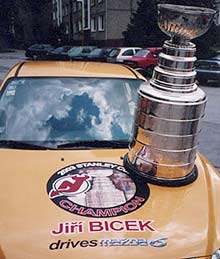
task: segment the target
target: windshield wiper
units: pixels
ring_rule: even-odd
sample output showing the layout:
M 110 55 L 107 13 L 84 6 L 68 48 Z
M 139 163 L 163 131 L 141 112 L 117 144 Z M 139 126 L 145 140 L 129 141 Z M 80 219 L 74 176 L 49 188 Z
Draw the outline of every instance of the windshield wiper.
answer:
M 11 148 L 24 149 L 35 150 L 39 150 L 54 149 L 49 147 L 48 147 L 34 144 L 20 141 L 10 140 L 0 140 L 0 148 Z
M 122 148 L 128 148 L 129 141 L 108 141 L 104 140 L 98 141 L 99 140 L 95 140 L 93 141 L 82 141 L 70 142 L 58 145 L 57 148 L 62 148 L 66 149 L 71 148 L 75 148 L 79 149 L 84 148 L 113 148 L 117 149 Z

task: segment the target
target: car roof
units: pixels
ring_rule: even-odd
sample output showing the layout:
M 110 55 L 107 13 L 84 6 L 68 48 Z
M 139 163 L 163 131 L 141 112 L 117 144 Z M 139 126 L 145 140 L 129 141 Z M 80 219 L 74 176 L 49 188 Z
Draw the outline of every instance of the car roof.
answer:
M 31 47 L 29 48 L 42 46 L 47 47 L 52 47 L 52 45 L 50 44 L 34 44 L 30 46 Z
M 115 78 L 122 78 L 135 79 L 139 78 L 145 80 L 147 80 L 134 70 L 124 65 L 118 64 L 114 64 L 94 62 L 83 62 L 79 61 L 67 62 L 57 61 L 59 62 L 49 61 L 34 61 L 30 62 L 26 62 L 20 63 L 16 65 L 12 68 L 6 78 L 15 77 L 74 77 L 92 77 Z
M 162 47 L 145 47 L 141 49 L 148 50 L 162 50 Z
M 83 46 L 72 46 L 72 49 L 76 49 L 77 48 L 81 49 L 86 48 L 98 48 L 95 46 L 90 45 L 87 45 Z
M 130 49 L 141 49 L 141 47 L 114 47 L 111 49 L 119 49 L 123 50 Z

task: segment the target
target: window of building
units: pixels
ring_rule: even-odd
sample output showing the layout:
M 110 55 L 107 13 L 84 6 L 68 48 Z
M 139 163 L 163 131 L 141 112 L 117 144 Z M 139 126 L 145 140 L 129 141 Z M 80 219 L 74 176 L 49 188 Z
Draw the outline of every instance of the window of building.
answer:
M 62 3 L 62 7 L 61 14 L 63 16 L 65 16 L 65 7 Z M 58 8 L 58 10 L 59 10 L 59 9 Z
M 53 20 L 56 20 L 56 14 L 57 13 L 53 12 Z
M 89 1 L 85 0 L 83 1 L 84 15 L 83 29 L 90 29 L 90 10 Z
M 77 3 L 75 1 L 73 4 L 73 11 L 76 12 L 77 10 Z
M 68 5 L 65 5 L 64 15 L 67 16 L 68 14 Z
M 70 33 L 69 32 L 69 27 L 67 23 L 65 26 L 66 34 Z
M 101 15 L 99 16 L 98 17 L 98 30 L 100 31 L 104 31 L 104 17 L 105 16 Z
M 217 12 L 215 16 L 214 21 L 217 26 L 220 25 L 220 10 L 219 8 L 219 10 L 217 10 Z M 220 3 L 217 2 L 217 4 L 219 7 L 220 8 L 220 7 Z
M 79 11 L 82 10 L 82 2 L 77 2 L 78 6 L 77 4 L 77 7 Z
M 80 20 L 78 23 L 78 28 L 80 32 L 82 29 L 82 22 Z
M 96 31 L 96 19 L 95 18 L 91 18 L 91 31 L 94 32 Z
M 90 0 L 90 5 L 93 6 L 95 5 L 95 0 Z
M 75 22 L 73 25 L 73 29 L 74 33 L 77 33 L 78 31 L 78 23 Z

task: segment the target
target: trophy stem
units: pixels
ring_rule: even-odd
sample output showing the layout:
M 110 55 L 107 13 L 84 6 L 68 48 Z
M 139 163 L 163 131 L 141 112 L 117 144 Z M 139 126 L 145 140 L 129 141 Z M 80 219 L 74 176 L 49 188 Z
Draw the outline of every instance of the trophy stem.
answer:
M 183 45 L 187 45 L 188 42 L 182 38 L 177 35 L 174 35 L 172 38 L 171 42 L 175 45 L 181 45 L 179 46 Z

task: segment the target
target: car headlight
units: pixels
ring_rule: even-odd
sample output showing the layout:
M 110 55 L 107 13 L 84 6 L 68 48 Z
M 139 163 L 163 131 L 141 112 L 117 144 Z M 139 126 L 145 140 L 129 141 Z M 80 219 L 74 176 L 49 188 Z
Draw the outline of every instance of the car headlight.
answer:
M 220 249 L 219 249 L 214 253 L 213 254 L 211 257 L 211 259 L 220 259 Z

